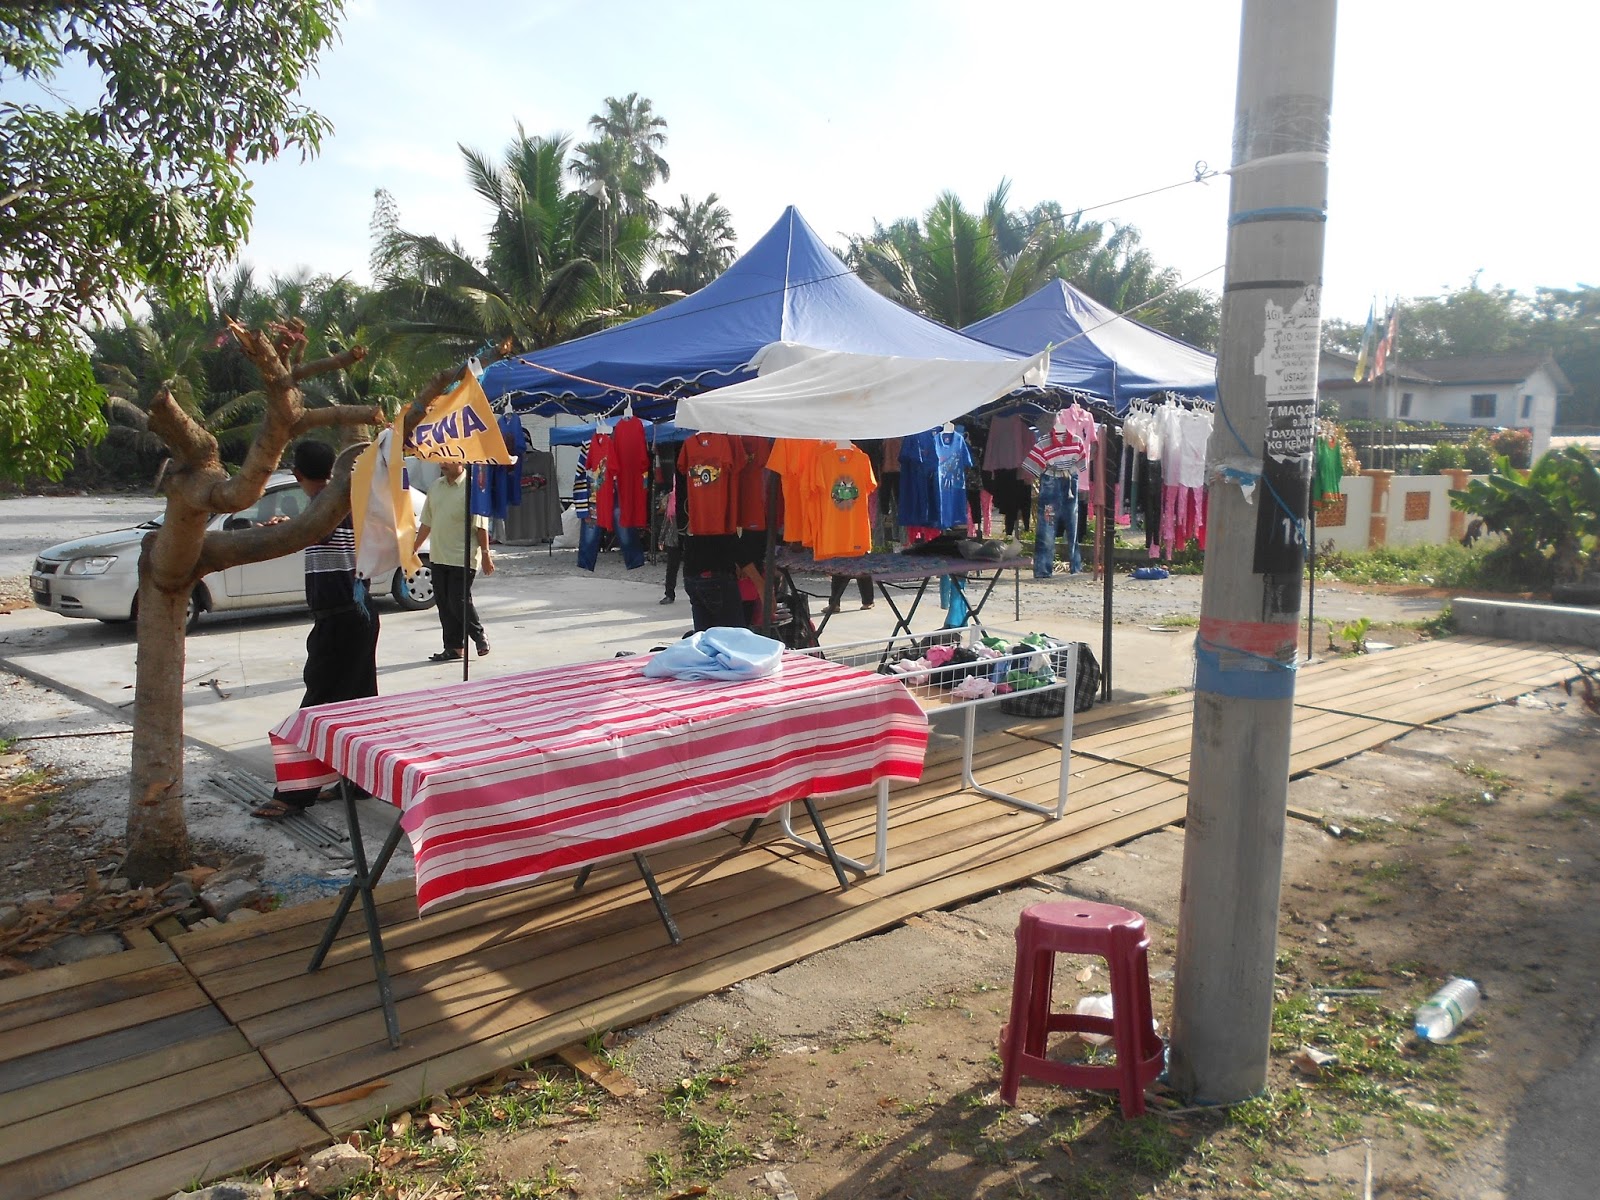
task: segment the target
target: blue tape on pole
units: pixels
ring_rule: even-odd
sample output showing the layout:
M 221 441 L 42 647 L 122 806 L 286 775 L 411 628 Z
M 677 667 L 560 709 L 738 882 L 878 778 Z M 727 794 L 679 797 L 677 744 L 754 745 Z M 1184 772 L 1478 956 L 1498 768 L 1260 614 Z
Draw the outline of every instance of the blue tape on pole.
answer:
M 1196 691 L 1249 700 L 1268 700 L 1293 699 L 1297 664 L 1279 662 L 1262 656 L 1227 650 L 1231 665 L 1224 667 L 1221 653 L 1196 642 Z

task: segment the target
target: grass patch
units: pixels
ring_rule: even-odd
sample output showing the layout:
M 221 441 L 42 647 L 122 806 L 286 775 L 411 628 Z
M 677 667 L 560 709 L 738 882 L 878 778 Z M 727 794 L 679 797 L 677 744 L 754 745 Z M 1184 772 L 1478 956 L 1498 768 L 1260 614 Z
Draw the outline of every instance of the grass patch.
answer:
M 1472 761 L 1462 764 L 1457 764 L 1456 769 L 1462 773 L 1484 785 L 1487 793 L 1497 798 L 1512 787 L 1511 777 L 1505 773 Z
M 1169 627 L 1181 627 L 1185 628 L 1198 627 L 1200 618 L 1196 615 L 1187 613 L 1175 613 L 1165 615 L 1157 619 L 1152 624 Z
M 1572 820 L 1582 817 L 1600 817 L 1600 801 L 1580 789 L 1569 789 L 1557 798 L 1557 807 L 1552 814 L 1561 819 Z
M 509 1132 L 574 1116 L 597 1120 L 600 1112 L 597 1096 L 583 1081 L 560 1073 L 542 1072 L 535 1075 L 510 1080 L 496 1093 L 475 1096 L 463 1103 L 456 1117 L 456 1128 L 463 1133 Z
M 1114 1159 L 1138 1170 L 1163 1178 L 1173 1174 L 1183 1162 L 1184 1145 L 1167 1124 L 1156 1118 L 1144 1117 L 1117 1124 L 1111 1128 L 1111 1150 Z
M 61 793 L 60 776 L 55 768 L 22 765 L 0 779 L 0 825 L 32 823 L 48 817 Z
M 1334 1114 L 1344 1113 L 1343 1128 L 1358 1115 L 1380 1115 L 1391 1121 L 1414 1128 L 1441 1131 L 1470 1129 L 1475 1122 L 1462 1108 L 1457 1086 L 1462 1070 L 1458 1047 L 1424 1045 L 1414 1040 L 1409 1008 L 1390 1008 L 1374 996 L 1326 997 L 1298 994 L 1281 1001 L 1274 1010 L 1272 1046 L 1275 1053 L 1292 1054 L 1305 1045 L 1337 1056 L 1312 1086 L 1294 1089 L 1302 1102 L 1329 1110 L 1322 1114 L 1330 1123 Z M 1259 1131 L 1264 1137 L 1277 1131 L 1265 1121 Z
M 1473 807 L 1494 803 L 1493 793 L 1485 792 L 1477 794 L 1453 794 L 1440 797 L 1428 803 L 1412 807 L 1409 811 L 1417 817 L 1425 819 L 1436 819 L 1460 828 L 1472 828 L 1477 825 L 1472 811 Z
M 1318 555 L 1316 565 L 1320 579 L 1356 584 L 1405 585 L 1444 588 L 1472 587 L 1493 590 L 1520 590 L 1505 586 L 1504 572 L 1489 556 L 1488 546 L 1465 548 L 1455 544 L 1387 546 L 1360 552 L 1333 552 Z
M 1416 623 L 1416 628 L 1424 635 L 1435 638 L 1450 636 L 1457 632 L 1458 626 L 1450 604 L 1446 603 L 1440 611 L 1434 616 Z

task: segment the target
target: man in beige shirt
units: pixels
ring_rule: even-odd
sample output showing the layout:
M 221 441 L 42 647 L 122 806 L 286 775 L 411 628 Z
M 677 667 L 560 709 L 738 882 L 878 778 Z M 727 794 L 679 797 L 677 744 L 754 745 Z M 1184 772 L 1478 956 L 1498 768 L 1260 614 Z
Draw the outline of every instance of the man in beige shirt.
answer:
M 485 575 L 493 575 L 495 568 L 489 545 L 487 517 L 475 514 L 470 560 L 466 537 L 466 514 L 470 488 L 463 463 L 449 461 L 442 463 L 442 476 L 430 487 L 417 534 L 418 548 L 430 541 L 429 556 L 443 638 L 443 650 L 429 657 L 432 662 L 460 661 L 465 652 L 464 636 L 472 640 L 480 657 L 489 654 L 490 647 L 472 600 L 471 589 L 480 562 Z

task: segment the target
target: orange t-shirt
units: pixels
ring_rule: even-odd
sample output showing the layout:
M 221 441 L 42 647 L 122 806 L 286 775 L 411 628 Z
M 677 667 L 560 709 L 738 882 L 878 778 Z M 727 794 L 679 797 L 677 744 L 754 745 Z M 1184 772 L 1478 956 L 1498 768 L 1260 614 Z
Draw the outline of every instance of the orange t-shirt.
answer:
M 813 537 L 812 528 L 814 512 L 806 497 L 810 487 L 809 468 L 823 444 L 814 440 L 784 438 L 775 441 L 765 467 L 781 476 L 784 513 L 784 537 L 786 541 L 810 545 Z
M 839 449 L 824 446 L 815 457 L 810 471 L 817 513 L 813 551 L 818 560 L 866 555 L 872 549 L 869 498 L 876 489 L 877 482 L 867 455 L 858 448 Z

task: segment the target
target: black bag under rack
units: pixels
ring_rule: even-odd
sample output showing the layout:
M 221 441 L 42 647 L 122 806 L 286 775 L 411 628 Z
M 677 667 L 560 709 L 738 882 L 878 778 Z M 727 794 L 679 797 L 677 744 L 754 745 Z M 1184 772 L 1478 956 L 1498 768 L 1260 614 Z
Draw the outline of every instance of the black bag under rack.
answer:
M 1059 688 L 1046 691 L 1024 690 L 1007 695 L 1000 702 L 1000 710 L 1008 715 L 1036 718 L 1059 717 L 1063 716 L 1067 688 Z M 1090 710 L 1098 699 L 1102 675 L 1097 659 L 1086 643 L 1078 642 L 1076 675 L 1072 693 L 1075 713 Z M 1064 644 L 1050 655 L 1058 673 L 1066 669 L 1067 652 Z

